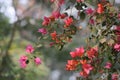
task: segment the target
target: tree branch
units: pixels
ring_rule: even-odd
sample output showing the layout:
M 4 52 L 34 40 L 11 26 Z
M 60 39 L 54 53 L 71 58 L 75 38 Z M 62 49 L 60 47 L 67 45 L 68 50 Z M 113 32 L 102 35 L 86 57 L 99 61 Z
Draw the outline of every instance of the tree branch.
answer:
M 2 56 L 7 55 L 8 55 L 8 52 L 11 46 L 15 35 L 16 27 L 16 23 L 15 23 L 12 28 L 10 40 L 9 39 L 8 44 L 6 48 L 5 54 Z

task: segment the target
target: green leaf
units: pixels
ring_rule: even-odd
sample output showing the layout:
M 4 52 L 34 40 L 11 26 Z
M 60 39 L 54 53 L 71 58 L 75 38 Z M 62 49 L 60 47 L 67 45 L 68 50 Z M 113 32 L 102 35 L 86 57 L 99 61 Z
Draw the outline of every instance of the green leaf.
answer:
M 100 38 L 100 43 L 102 43 L 102 44 L 106 42 L 108 40 L 106 38 L 102 38 L 101 40 Z
M 43 46 L 44 45 L 40 44 L 36 46 L 38 47 L 38 48 Z
M 44 36 L 43 39 L 47 39 L 48 37 L 49 36 Z
M 58 45 L 58 49 L 61 51 L 63 49 L 64 45 L 60 45 L 59 47 Z

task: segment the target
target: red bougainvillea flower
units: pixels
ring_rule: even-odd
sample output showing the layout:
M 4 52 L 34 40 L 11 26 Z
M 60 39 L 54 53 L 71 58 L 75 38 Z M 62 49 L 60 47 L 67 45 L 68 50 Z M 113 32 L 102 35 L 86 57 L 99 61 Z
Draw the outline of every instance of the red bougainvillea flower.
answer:
M 44 21 L 42 23 L 43 26 L 47 26 L 50 22 L 49 18 L 48 17 L 44 17 Z
M 34 61 L 36 64 L 37 65 L 41 64 L 41 59 L 38 57 L 37 56 L 34 60 Z
M 21 68 L 26 68 L 27 64 L 26 65 L 27 58 L 28 60 L 27 56 L 22 55 L 19 60 Z
M 89 75 L 84 71 L 81 71 L 80 73 L 80 77 L 81 76 L 85 78 Z
M 71 57 L 73 58 L 78 57 L 82 57 L 84 53 L 84 48 L 82 47 L 78 48 L 76 48 L 76 50 L 72 52 L 70 52 Z
M 55 30 L 54 32 L 50 34 L 53 40 L 55 40 L 57 36 L 57 34 Z
M 85 0 L 76 0 L 76 2 L 83 2 Z
M 117 73 L 113 73 L 112 76 L 112 80 L 118 80 L 118 74 Z
M 74 65 L 77 66 L 78 65 L 78 61 L 76 60 L 68 60 L 68 64 L 70 65 Z
M 43 35 L 47 34 L 47 30 L 44 28 L 40 28 L 39 30 L 38 28 L 38 32 L 42 33 L 42 35 Z
M 33 45 L 27 45 L 26 50 L 27 53 L 32 53 L 34 50 L 35 49 L 31 46 Z
M 78 64 L 78 61 L 76 60 L 68 60 L 67 64 L 66 65 L 66 70 L 71 70 L 69 71 L 74 70 L 75 70 Z
M 114 48 L 116 51 L 120 51 L 120 44 L 116 44 L 115 43 Z
M 81 65 L 82 64 L 86 64 L 87 62 L 87 60 L 80 60 Z
M 89 22 L 89 24 L 94 25 L 95 22 L 94 19 L 90 19 Z
M 84 52 L 84 48 L 82 47 L 74 49 L 76 50 L 76 53 L 78 57 L 79 57 L 83 56 Z
M 75 66 L 74 66 L 67 64 L 66 63 L 66 68 L 64 68 L 68 71 L 71 71 L 76 69 Z
M 104 12 L 104 8 L 102 4 L 100 3 L 98 4 L 97 13 L 99 13 L 100 14 Z
M 91 48 L 91 49 L 87 51 L 88 58 L 90 59 L 95 58 L 98 54 L 98 49 L 96 48 Z
M 88 15 L 92 15 L 94 11 L 92 8 L 89 8 L 85 10 L 86 14 Z
M 54 18 L 58 19 L 61 15 L 59 11 L 54 11 L 53 13 L 52 11 L 52 16 L 54 16 Z
M 50 34 L 52 38 L 52 40 L 53 40 L 57 43 L 58 43 L 62 42 L 57 38 L 57 34 L 55 30 L 54 32 Z
M 73 22 L 73 18 L 69 17 L 65 20 L 64 20 L 66 28 L 67 27 L 69 27 Z
M 109 69 L 113 66 L 112 65 L 110 62 L 106 62 L 105 67 L 103 68 Z
M 75 51 L 71 52 L 70 53 L 71 57 L 73 58 L 77 57 L 77 55 Z
M 82 69 L 83 69 L 85 73 L 89 75 L 90 71 L 93 70 L 93 66 L 92 68 L 91 64 L 84 64 L 82 65 Z

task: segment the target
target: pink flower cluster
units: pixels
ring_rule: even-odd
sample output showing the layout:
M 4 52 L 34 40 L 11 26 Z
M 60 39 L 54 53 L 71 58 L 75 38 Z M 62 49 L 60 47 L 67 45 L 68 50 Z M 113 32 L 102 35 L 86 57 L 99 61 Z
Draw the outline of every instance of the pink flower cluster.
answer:
M 80 72 L 80 75 L 84 77 L 87 77 L 90 73 L 91 70 L 93 70 L 93 66 L 92 68 L 91 64 L 84 63 L 86 64 L 82 64 L 82 69 L 84 70 Z
M 27 63 L 28 57 L 24 55 L 22 56 L 21 56 L 19 61 L 20 63 L 21 68 L 26 68 L 27 65 L 26 61 Z
M 37 65 L 41 64 L 41 59 L 38 57 L 37 56 L 34 60 L 34 61 L 36 64 Z
M 26 50 L 27 53 L 33 53 L 34 49 L 32 46 L 33 45 L 27 45 Z
M 112 80 L 118 80 L 119 75 L 117 73 L 113 73 L 112 76 Z
M 77 66 L 81 65 L 82 69 L 80 72 L 80 76 L 84 77 L 84 78 L 88 77 L 90 73 L 95 67 L 93 64 L 97 64 L 96 65 L 100 63 L 101 61 L 102 60 L 97 58 L 98 54 L 98 47 L 94 47 L 90 48 L 89 49 L 85 51 L 83 47 L 79 47 L 81 48 L 76 48 L 75 51 L 70 52 L 70 54 L 73 59 L 72 60 L 68 60 L 67 64 L 66 65 L 66 70 L 71 70 L 69 71 L 74 70 L 78 69 L 77 68 Z M 106 62 L 104 66 L 105 69 L 111 69 L 112 65 L 111 62 Z M 88 57 L 88 59 L 83 59 L 86 57 Z M 95 62 L 97 63 L 94 63 Z
M 38 57 L 37 56 L 34 60 L 34 61 L 36 64 L 37 65 L 41 64 L 41 59 Z
M 59 11 L 53 11 L 52 14 L 53 17 L 57 19 L 58 19 L 61 15 Z
M 117 42 L 114 46 L 114 48 L 116 51 L 120 51 L 120 44 L 117 44 Z
M 43 26 L 47 26 L 48 25 L 52 22 L 56 20 L 54 19 L 60 19 L 58 18 L 64 19 L 67 15 L 63 13 L 64 14 L 59 13 L 61 12 L 57 10 L 58 11 L 53 11 L 51 16 L 49 17 L 44 17 L 44 19 L 42 23 Z
M 106 62 L 105 67 L 103 68 L 109 69 L 113 66 L 112 65 L 110 62 Z
M 43 21 L 42 25 L 47 26 L 50 22 L 49 18 L 48 17 L 44 17 L 44 21 Z
M 76 68 L 80 63 L 82 67 L 82 71 L 80 71 L 80 75 L 83 77 L 87 77 L 90 73 L 91 69 L 92 71 L 94 67 L 90 64 L 90 62 L 86 60 L 82 60 L 83 55 L 84 56 L 85 51 L 83 47 L 79 47 L 81 48 L 76 48 L 75 51 L 70 52 L 70 54 L 72 58 L 77 58 L 75 57 L 82 58 L 79 60 L 68 60 L 73 62 L 72 63 L 71 65 L 69 62 L 68 62 L 66 66 L 66 70 L 76 70 Z M 97 48 L 91 48 L 89 51 L 88 56 L 91 58 L 96 56 L 95 53 L 96 55 Z
M 47 30 L 45 28 L 42 28 L 38 29 L 38 31 L 39 32 L 43 35 L 47 34 Z
M 89 24 L 94 25 L 95 24 L 95 20 L 94 19 L 90 19 L 89 22 Z
M 87 55 L 89 59 L 93 59 L 93 58 L 97 57 L 98 53 L 98 51 L 97 47 L 95 48 L 91 48 L 91 49 L 87 51 Z
M 89 9 L 85 9 L 87 10 L 85 11 L 87 15 L 92 15 L 94 12 L 95 11 L 91 8 L 87 8 Z
M 73 22 L 73 18 L 69 17 L 65 20 L 64 19 L 65 25 L 64 27 L 66 28 L 70 26 Z
M 28 57 L 24 55 L 22 55 L 19 60 L 21 68 L 26 68 L 26 67 L 29 62 L 30 61 Z M 26 52 L 29 53 L 33 53 L 34 49 L 32 46 L 33 45 L 28 45 L 26 48 Z M 38 57 L 34 57 L 34 61 L 36 65 L 42 64 L 41 63 L 41 59 Z

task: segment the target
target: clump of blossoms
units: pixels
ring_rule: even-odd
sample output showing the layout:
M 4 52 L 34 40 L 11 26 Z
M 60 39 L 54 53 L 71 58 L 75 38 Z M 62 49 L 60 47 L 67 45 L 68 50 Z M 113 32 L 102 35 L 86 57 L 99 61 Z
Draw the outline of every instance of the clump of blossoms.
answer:
M 21 68 L 26 68 L 27 67 L 27 63 L 28 65 L 30 61 L 32 61 L 37 65 L 41 64 L 41 59 L 38 57 L 32 55 L 34 51 L 34 47 L 31 45 L 27 45 L 26 49 L 27 55 L 22 55 L 19 60 L 19 61 Z
M 68 62 L 66 66 L 66 70 L 71 70 L 69 71 L 74 70 L 81 70 L 80 73 L 80 75 L 84 77 L 84 78 L 87 77 L 88 77 L 88 76 L 93 69 L 96 69 L 94 68 L 98 66 L 95 66 L 94 62 L 98 62 L 97 64 L 99 64 L 98 60 L 98 51 L 97 47 L 91 48 L 87 50 L 86 50 L 82 47 L 79 48 L 76 48 L 75 51 L 70 52 L 70 54 L 73 59 L 74 60 L 68 60 Z
M 73 71 L 79 71 L 79 73 L 82 78 L 100 80 L 106 79 L 109 80 L 119 80 L 120 60 L 120 39 L 120 21 L 118 15 L 119 17 L 119 10 L 112 5 L 112 4 L 105 0 L 98 3 L 98 7 L 95 9 L 88 8 L 85 10 L 84 11 L 87 15 L 89 17 L 88 26 L 91 32 L 88 38 L 87 37 L 88 42 L 87 43 L 87 47 L 83 48 L 84 47 L 78 48 L 74 51 L 70 52 L 70 54 L 72 58 L 72 60 L 68 60 L 68 62 L 66 65 L 66 70 Z M 103 73 L 104 74 L 108 76 L 105 78 L 102 77 Z M 92 75 L 95 76 L 100 75 L 99 76 L 95 78 L 95 77 L 93 79 Z M 84 2 L 81 2 L 77 4 L 81 4 Z M 77 6 L 76 6 L 77 8 L 79 7 Z
M 70 55 L 72 59 L 67 61 L 66 68 L 66 70 L 71 71 L 78 71 L 80 75 L 80 79 L 93 80 L 119 80 L 120 66 L 120 14 L 119 9 L 113 6 L 109 1 L 103 0 L 98 0 L 97 8 L 94 9 L 90 7 L 88 7 L 86 0 L 76 0 L 76 1 L 72 7 L 73 8 L 74 7 L 79 11 L 75 13 L 79 18 L 77 19 L 72 15 L 65 12 L 64 14 L 61 10 L 61 6 L 66 3 L 65 0 L 49 0 L 53 3 L 56 3 L 58 6 L 58 8 L 55 12 L 54 10 L 50 16 L 45 16 L 43 21 L 42 24 L 43 28 L 41 28 L 37 31 L 39 32 L 43 35 L 41 36 L 50 36 L 47 38 L 50 38 L 51 42 L 50 41 L 50 46 L 54 46 L 60 49 L 61 50 L 64 46 L 66 44 L 69 42 L 72 42 L 72 36 L 76 34 L 77 30 L 78 31 L 82 29 L 75 24 L 80 21 L 83 20 L 87 17 L 88 22 L 88 26 L 85 28 L 88 28 L 90 33 L 89 33 L 87 38 L 86 39 L 86 46 L 79 47 L 75 49 L 76 50 L 70 52 Z M 20 63 L 22 64 L 22 62 L 21 61 L 23 61 L 23 65 L 27 60 L 27 56 L 23 56 L 21 60 Z M 40 64 L 39 60 L 37 57 L 35 60 L 36 64 Z M 30 49 L 29 53 L 31 53 L 33 50 L 34 49 Z M 108 76 L 104 78 L 103 75 L 104 75 Z M 70 6 L 68 7 L 72 10 Z M 26 65 L 22 66 L 25 67 Z

